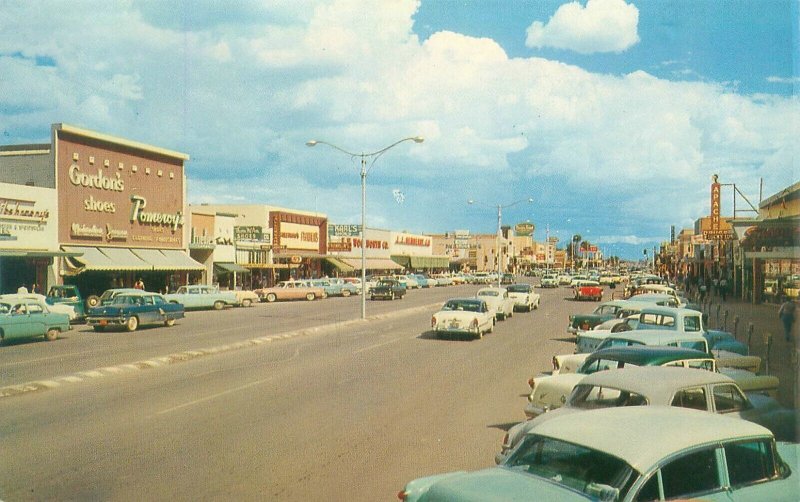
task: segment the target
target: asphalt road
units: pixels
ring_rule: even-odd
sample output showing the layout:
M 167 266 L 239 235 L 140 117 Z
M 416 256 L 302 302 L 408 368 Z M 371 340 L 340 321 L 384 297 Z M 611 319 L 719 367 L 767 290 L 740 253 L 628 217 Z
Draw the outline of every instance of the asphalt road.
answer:
M 43 391 L 0 399 L 0 452 L 0 500 L 36 500 L 393 500 L 407 480 L 432 473 L 490 466 L 505 430 L 522 418 L 528 377 L 548 368 L 553 354 L 573 350 L 564 333 L 568 313 L 590 311 L 596 304 L 567 301 L 568 289 L 539 290 L 543 297 L 541 309 L 498 323 L 494 332 L 477 341 L 437 340 L 427 332 L 435 307 L 426 307 L 450 297 L 475 293 L 474 285 L 411 292 L 404 301 L 368 303 L 368 315 L 377 317 L 365 322 L 347 322 L 361 315 L 358 298 L 254 306 L 248 309 L 190 313 L 178 326 L 131 333 L 94 333 L 82 327 L 60 342 L 17 345 L 3 348 L 2 378 L 22 382 L 193 349 L 332 323 L 331 329 L 149 369 L 122 373 Z

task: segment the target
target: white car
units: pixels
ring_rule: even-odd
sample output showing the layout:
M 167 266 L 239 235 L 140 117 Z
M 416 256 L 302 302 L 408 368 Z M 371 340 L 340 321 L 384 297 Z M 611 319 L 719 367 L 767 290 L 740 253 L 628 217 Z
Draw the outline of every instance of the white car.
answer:
M 455 298 L 447 301 L 440 310 L 431 317 L 431 329 L 436 336 L 445 335 L 467 335 L 480 340 L 484 333 L 492 333 L 494 324 L 494 316 L 484 300 L 476 298 Z
M 556 288 L 559 284 L 558 280 L 558 276 L 550 274 L 542 277 L 540 284 L 542 288 Z
M 510 297 L 514 300 L 514 307 L 517 309 L 529 312 L 534 309 L 538 309 L 540 301 L 540 294 L 534 291 L 533 287 L 529 284 L 521 283 L 509 285 L 506 288 Z
M 510 297 L 506 288 L 486 287 L 478 290 L 476 297 L 485 301 L 494 314 L 495 319 L 500 320 L 504 320 L 513 316 L 514 308 L 514 300 Z
M 48 310 L 55 313 L 65 314 L 69 316 L 69 321 L 73 324 L 77 319 L 77 314 L 73 306 L 61 303 L 49 304 L 46 301 L 46 296 L 35 293 L 24 293 L 18 294 L 9 294 L 1 295 L 0 298 L 9 300 L 18 299 L 26 299 L 35 300 L 46 305 Z

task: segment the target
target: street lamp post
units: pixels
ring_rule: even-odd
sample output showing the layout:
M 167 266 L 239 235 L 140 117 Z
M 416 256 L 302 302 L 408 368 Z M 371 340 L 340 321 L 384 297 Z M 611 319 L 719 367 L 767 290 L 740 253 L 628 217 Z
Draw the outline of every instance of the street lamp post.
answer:
M 307 147 L 312 147 L 318 144 L 323 144 L 340 151 L 348 155 L 353 159 L 360 158 L 361 196 L 361 284 L 362 288 L 361 299 L 361 318 L 366 320 L 366 220 L 366 180 L 368 172 L 380 156 L 388 150 L 401 143 L 407 141 L 413 141 L 416 143 L 421 143 L 425 140 L 420 136 L 403 138 L 382 149 L 369 153 L 354 153 L 328 142 L 316 140 L 310 140 L 306 142 Z M 368 168 L 367 166 L 367 159 L 372 159 Z
M 502 209 L 511 207 L 522 202 L 526 201 L 530 203 L 534 202 L 532 198 L 521 199 L 512 203 L 504 205 L 499 204 L 487 207 L 496 207 L 497 211 L 497 230 L 495 251 L 495 257 L 497 261 L 498 289 L 501 285 L 502 276 L 501 271 L 501 262 L 499 241 L 502 230 L 501 228 L 502 216 Z M 481 204 L 471 199 L 468 200 L 468 204 Z M 485 203 L 480 205 L 486 205 Z

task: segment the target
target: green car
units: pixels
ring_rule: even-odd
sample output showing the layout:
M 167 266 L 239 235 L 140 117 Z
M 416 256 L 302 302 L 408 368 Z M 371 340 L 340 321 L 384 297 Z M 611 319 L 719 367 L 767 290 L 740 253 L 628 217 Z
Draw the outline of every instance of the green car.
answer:
M 69 315 L 51 312 L 45 303 L 32 299 L 15 299 L 0 301 L 0 343 L 5 343 L 12 340 L 21 340 L 42 337 L 49 341 L 55 340 L 61 333 L 70 330 Z

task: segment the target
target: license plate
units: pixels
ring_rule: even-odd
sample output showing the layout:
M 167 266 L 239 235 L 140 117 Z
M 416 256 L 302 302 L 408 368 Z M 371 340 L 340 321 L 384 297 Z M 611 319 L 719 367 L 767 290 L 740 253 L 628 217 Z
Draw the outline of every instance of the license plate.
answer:
M 107 320 L 100 320 L 99 323 L 99 325 L 103 326 L 107 325 Z
M 452 322 L 449 324 L 449 328 L 459 328 L 460 326 L 461 325 L 457 322 Z

